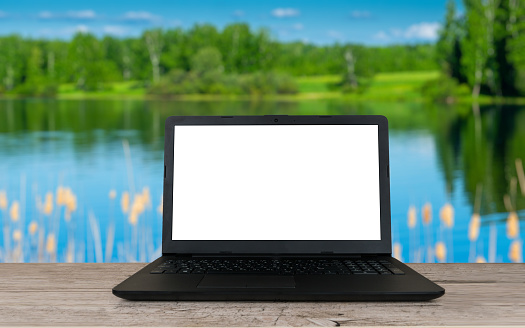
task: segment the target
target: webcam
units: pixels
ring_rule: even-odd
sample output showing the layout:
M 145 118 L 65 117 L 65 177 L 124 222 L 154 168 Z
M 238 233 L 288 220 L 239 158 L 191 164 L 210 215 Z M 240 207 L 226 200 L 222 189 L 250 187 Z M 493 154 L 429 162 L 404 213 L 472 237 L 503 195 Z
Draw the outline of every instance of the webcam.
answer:
M 273 122 L 276 122 L 277 124 L 278 120 L 277 118 L 273 120 L 275 121 Z

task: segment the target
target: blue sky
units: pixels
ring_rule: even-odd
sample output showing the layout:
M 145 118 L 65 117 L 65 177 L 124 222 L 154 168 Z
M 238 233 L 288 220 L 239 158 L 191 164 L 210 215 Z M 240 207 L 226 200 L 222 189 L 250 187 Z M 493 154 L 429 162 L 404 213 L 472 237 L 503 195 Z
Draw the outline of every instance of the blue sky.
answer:
M 136 0 L 118 1 L 114 0 L 68 1 L 59 0 L 37 1 L 18 0 L 20 1 L 3 1 L 0 5 L 0 35 L 14 33 L 37 38 L 70 38 L 76 31 L 88 31 L 97 35 L 109 34 L 120 37 L 139 35 L 145 29 L 155 27 L 171 28 L 176 27 L 189 28 L 197 23 L 210 23 L 220 28 L 234 22 L 247 22 L 254 28 L 267 27 L 276 39 L 283 41 L 293 41 L 297 40 L 319 44 L 330 44 L 336 42 L 349 42 L 373 45 L 380 45 L 396 43 L 417 43 L 434 41 L 445 14 L 446 0 L 380 0 L 358 1 L 353 0 L 283 1 L 268 0 L 264 1 L 217 0 L 183 1 Z M 464 11 L 458 0 L 458 11 Z

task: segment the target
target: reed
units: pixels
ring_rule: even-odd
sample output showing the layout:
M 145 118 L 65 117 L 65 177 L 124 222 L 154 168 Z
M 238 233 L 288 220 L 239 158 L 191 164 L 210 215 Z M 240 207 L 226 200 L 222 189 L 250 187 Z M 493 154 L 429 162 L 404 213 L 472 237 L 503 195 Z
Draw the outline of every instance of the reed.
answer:
M 0 210 L 6 211 L 5 210 L 7 209 L 8 205 L 8 201 L 7 194 L 5 190 L 0 190 Z
M 93 238 L 95 253 L 95 259 L 97 263 L 102 263 L 103 261 L 102 243 L 101 241 L 100 230 L 98 222 L 92 211 L 90 211 L 88 215 L 89 217 L 89 222 Z
M 523 262 L 522 255 L 522 244 L 520 240 L 514 240 L 511 244 L 509 249 L 509 253 L 508 256 L 511 261 L 515 263 L 519 263 Z
M 426 253 L 425 258 L 426 256 L 426 262 L 430 263 L 434 263 L 434 251 L 432 233 L 431 229 L 432 217 L 432 206 L 430 202 L 426 202 L 423 207 L 421 212 L 423 224 L 425 227 L 425 235 Z
M 402 246 L 399 242 L 395 242 L 393 246 L 393 256 L 397 259 L 401 261 L 403 261 L 402 256 Z
M 446 246 L 443 242 L 437 242 L 435 247 L 435 251 L 436 257 L 439 261 L 440 262 L 446 262 L 447 251 Z
M 478 256 L 476 259 L 476 263 L 487 263 L 486 259 L 482 256 Z
M 440 217 L 441 221 L 445 224 L 446 227 L 451 228 L 453 227 L 454 223 L 454 209 L 452 205 L 450 203 L 446 203 L 440 210 Z
M 10 217 L 13 222 L 17 222 L 20 218 L 20 205 L 18 201 L 14 201 L 11 206 L 9 211 Z
M 417 220 L 416 207 L 411 205 L 409 208 L 407 215 L 407 224 L 410 229 L 412 229 L 416 226 Z
M 52 262 L 56 262 L 56 239 L 54 233 L 49 233 L 46 240 L 46 252 L 49 254 L 51 263 Z
M 163 196 L 161 196 L 160 201 L 160 203 L 158 207 L 157 208 L 158 213 L 162 216 L 163 214 Z
M 432 207 L 430 203 L 428 202 L 426 203 L 425 203 L 422 209 L 422 213 L 423 223 L 426 224 L 430 224 L 432 220 Z
M 481 183 L 476 186 L 476 191 L 473 212 L 469 223 L 468 234 L 468 238 L 470 241 L 469 262 L 473 262 L 475 257 L 475 243 L 478 239 L 480 230 L 481 223 L 481 219 L 480 215 L 482 191 L 483 187 Z

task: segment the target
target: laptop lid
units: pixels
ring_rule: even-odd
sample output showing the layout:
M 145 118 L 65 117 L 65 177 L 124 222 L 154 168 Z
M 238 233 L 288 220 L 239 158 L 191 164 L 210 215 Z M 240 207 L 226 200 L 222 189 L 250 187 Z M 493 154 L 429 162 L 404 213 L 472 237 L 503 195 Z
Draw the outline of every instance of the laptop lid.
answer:
M 165 152 L 163 218 L 163 254 L 391 254 L 391 236 L 388 135 L 388 122 L 384 116 L 292 116 L 270 115 L 265 116 L 175 116 L 167 118 L 165 126 Z

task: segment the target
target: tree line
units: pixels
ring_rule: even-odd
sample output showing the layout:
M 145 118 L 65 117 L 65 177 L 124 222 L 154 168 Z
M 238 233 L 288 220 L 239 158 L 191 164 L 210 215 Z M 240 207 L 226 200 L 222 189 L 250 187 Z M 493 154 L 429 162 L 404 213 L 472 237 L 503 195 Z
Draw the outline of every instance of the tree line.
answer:
M 525 95 L 525 0 L 464 0 L 465 13 L 459 16 L 454 0 L 448 0 L 445 22 L 436 45 L 436 52 L 438 61 L 445 75 L 455 84 L 465 84 L 469 86 L 473 98 L 477 98 L 481 93 L 496 96 L 512 96 Z
M 188 29 L 148 29 L 138 37 L 116 38 L 108 35 L 100 37 L 87 33 L 77 33 L 69 40 L 56 40 L 24 38 L 18 35 L 0 36 L 0 91 L 25 94 L 53 94 L 59 84 L 72 83 L 80 90 L 98 90 L 110 88 L 112 82 L 127 81 L 137 81 L 137 87 L 157 88 L 160 93 L 167 87 L 185 83 L 187 89 L 171 88 L 173 92 L 213 92 L 218 84 L 228 85 L 240 81 L 234 88 L 263 88 L 266 84 L 277 83 L 275 90 L 293 91 L 293 76 L 339 74 L 351 83 L 360 76 L 368 77 L 380 72 L 424 70 L 433 70 L 437 68 L 434 52 L 434 45 L 428 44 L 375 47 L 351 44 L 318 45 L 300 42 L 282 43 L 273 38 L 267 29 L 252 30 L 246 23 L 234 23 L 220 30 L 209 24 L 198 24 Z M 212 84 L 205 84 L 209 90 L 202 89 L 202 81 L 212 79 Z

